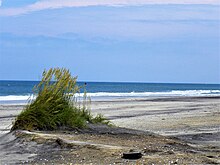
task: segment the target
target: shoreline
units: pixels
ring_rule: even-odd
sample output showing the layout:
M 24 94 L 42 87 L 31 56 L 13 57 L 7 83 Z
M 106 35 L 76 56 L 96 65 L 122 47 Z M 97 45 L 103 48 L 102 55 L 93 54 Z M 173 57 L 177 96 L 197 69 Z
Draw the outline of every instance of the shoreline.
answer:
M 208 95 L 206 96 L 145 96 L 147 97 L 139 96 L 121 97 L 122 96 L 114 97 L 90 97 L 92 102 L 108 102 L 123 101 L 138 100 L 136 101 L 147 100 L 157 100 L 162 99 L 166 100 L 175 99 L 209 99 L 220 99 L 220 95 L 212 95 L 208 96 Z M 29 100 L 0 100 L 0 105 L 27 105 Z M 79 100 L 80 102 L 80 99 Z

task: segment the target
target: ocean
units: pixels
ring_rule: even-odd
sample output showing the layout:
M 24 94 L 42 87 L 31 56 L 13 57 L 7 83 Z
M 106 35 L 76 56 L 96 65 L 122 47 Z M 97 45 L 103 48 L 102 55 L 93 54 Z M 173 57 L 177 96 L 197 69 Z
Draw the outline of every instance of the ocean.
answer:
M 103 82 L 86 82 L 87 95 L 91 97 L 91 99 L 109 99 L 116 98 L 147 97 L 145 98 L 154 97 L 166 97 L 179 96 L 177 97 L 186 96 L 220 96 L 220 84 L 192 84 L 170 83 L 133 83 Z M 32 92 L 33 87 L 39 83 L 38 81 L 0 81 L 0 103 L 26 103 L 29 98 L 33 95 L 33 90 Z M 84 85 L 85 82 L 79 82 L 78 85 Z M 84 94 L 80 94 L 81 97 Z

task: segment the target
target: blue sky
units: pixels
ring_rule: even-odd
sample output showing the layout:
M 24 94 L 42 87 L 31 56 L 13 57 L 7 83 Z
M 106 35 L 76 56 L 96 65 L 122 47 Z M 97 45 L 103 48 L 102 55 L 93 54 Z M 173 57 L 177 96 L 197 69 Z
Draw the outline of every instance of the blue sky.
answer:
M 52 67 L 65 67 L 71 70 L 73 75 L 78 75 L 79 80 L 84 81 L 103 81 L 162 82 L 211 83 L 220 83 L 220 6 L 217 0 L 187 0 L 183 1 L 179 0 L 157 0 L 153 1 L 147 0 L 117 0 L 119 1 L 107 0 L 100 1 L 78 0 L 52 0 L 21 0 L 17 1 L 11 0 L 2 0 L 0 10 L 0 80 L 39 80 L 43 70 Z

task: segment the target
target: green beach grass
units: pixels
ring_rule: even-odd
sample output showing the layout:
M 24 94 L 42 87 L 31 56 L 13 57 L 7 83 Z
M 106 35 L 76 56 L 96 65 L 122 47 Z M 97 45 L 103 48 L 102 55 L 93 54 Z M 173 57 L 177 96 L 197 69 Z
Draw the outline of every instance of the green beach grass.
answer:
M 72 77 L 70 71 L 64 68 L 52 68 L 47 71 L 45 70 L 42 75 L 42 80 L 38 85 L 34 87 L 34 92 L 36 96 L 36 99 L 30 101 L 23 111 L 18 115 L 13 125 L 12 130 L 20 129 L 29 130 L 49 130 L 64 129 L 85 128 L 88 123 L 96 123 L 109 124 L 109 121 L 100 114 L 94 117 L 92 116 L 88 105 L 90 104 L 90 99 L 88 99 L 85 92 L 82 103 L 79 103 L 75 97 L 75 94 L 79 92 L 81 88 L 84 88 L 84 92 L 86 87 L 78 86 L 77 83 L 77 77 Z

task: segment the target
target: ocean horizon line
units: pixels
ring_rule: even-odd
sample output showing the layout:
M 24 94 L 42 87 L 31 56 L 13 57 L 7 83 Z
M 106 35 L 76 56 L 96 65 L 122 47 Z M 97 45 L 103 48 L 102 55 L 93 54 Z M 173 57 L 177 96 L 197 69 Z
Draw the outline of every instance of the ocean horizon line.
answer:
M 220 85 L 220 83 L 211 83 L 195 82 L 150 82 L 134 81 L 88 81 L 80 80 L 76 82 L 81 83 L 121 83 L 136 84 L 178 84 L 182 85 L 180 84 L 198 85 Z M 5 80 L 0 80 L 0 82 L 5 82 L 9 81 L 14 82 L 39 82 L 42 80 L 19 80 L 13 79 L 9 80 L 3 79 Z

